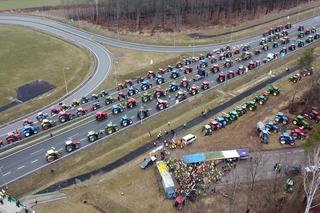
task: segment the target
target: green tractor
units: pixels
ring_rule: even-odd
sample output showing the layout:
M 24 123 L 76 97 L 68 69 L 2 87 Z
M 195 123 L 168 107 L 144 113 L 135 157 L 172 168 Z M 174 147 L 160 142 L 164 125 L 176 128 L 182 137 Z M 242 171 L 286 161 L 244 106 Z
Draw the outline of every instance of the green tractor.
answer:
M 87 137 L 89 141 L 89 142 L 93 142 L 99 139 L 99 133 L 95 131 L 90 131 L 90 133 L 89 131 Z
M 252 101 L 248 101 L 250 102 L 246 102 L 245 105 L 247 110 L 251 111 L 255 111 L 257 107 L 256 104 L 256 102 Z
M 268 93 L 274 95 L 272 96 L 276 96 L 280 94 L 280 89 L 276 87 L 274 87 L 274 86 L 270 84 L 267 89 L 267 91 Z
M 232 110 L 234 111 L 231 111 L 228 113 L 232 120 L 233 121 L 237 120 L 240 115 L 236 110 Z
M 143 103 L 145 103 L 152 100 L 152 98 L 151 94 L 150 94 L 147 92 L 146 92 L 142 94 L 141 99 Z
M 293 124 L 298 126 L 303 129 L 312 129 L 312 126 L 306 121 L 302 115 L 298 115 L 292 122 Z
M 267 100 L 268 99 L 267 96 L 261 95 L 257 95 L 259 96 L 255 96 L 254 101 L 256 103 L 260 103 L 258 104 L 263 105 Z
M 223 116 L 220 117 L 223 117 L 225 119 L 226 123 L 226 125 L 228 125 L 232 123 L 233 119 L 233 117 L 232 117 L 228 114 L 227 113 L 223 113 Z
M 109 95 L 109 97 L 108 95 L 105 99 L 105 104 L 108 105 L 115 102 L 116 100 L 114 97 Z
M 106 135 L 108 135 L 112 134 L 117 131 L 118 131 L 118 126 L 117 125 L 112 123 L 111 121 L 106 127 L 105 130 Z
M 242 106 L 237 106 L 234 110 L 238 113 L 239 117 L 243 115 L 247 112 L 246 106 L 244 105 Z

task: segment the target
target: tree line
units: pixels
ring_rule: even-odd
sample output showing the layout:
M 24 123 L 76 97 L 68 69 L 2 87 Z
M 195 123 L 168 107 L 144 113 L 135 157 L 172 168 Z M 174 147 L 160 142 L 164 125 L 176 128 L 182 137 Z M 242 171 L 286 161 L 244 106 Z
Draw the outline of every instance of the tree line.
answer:
M 78 20 L 83 20 L 107 26 L 111 28 L 126 28 L 135 31 L 139 31 L 145 28 L 152 29 L 165 29 L 170 30 L 190 26 L 203 27 L 226 23 L 231 24 L 236 24 L 242 21 L 258 17 L 262 15 L 268 14 L 273 11 L 288 9 L 296 6 L 301 3 L 309 2 L 311 0 L 64 0 L 66 4 L 70 4 L 75 5 L 67 8 L 66 17 Z

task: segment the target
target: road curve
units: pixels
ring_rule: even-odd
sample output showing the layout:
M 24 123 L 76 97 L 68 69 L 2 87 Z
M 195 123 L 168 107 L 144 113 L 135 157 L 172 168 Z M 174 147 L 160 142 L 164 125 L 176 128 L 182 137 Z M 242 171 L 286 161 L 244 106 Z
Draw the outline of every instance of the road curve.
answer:
M 53 28 L 83 37 L 103 44 L 110 45 L 126 49 L 130 49 L 143 51 L 158 52 L 192 52 L 207 51 L 218 48 L 228 45 L 232 46 L 236 46 L 242 44 L 251 44 L 255 42 L 258 42 L 261 37 L 261 35 L 240 40 L 229 42 L 222 44 L 213 44 L 197 45 L 193 46 L 191 43 L 189 46 L 167 46 L 151 45 L 136 43 L 129 42 L 106 37 L 89 32 L 80 29 L 66 24 L 45 18 L 32 16 L 26 16 L 12 15 L 0 14 L 0 21 L 10 21 L 20 23 L 38 24 L 44 26 L 44 25 Z M 297 23 L 294 25 L 317 25 L 320 21 L 320 15 Z
M 111 53 L 106 50 L 102 45 L 71 33 L 47 26 L 42 24 L 36 23 L 19 21 L 9 20 L 0 19 L 0 24 L 14 25 L 18 25 L 26 27 L 33 28 L 37 30 L 43 31 L 54 36 L 70 42 L 78 46 L 80 46 L 86 49 L 90 52 L 93 57 L 95 61 L 95 70 L 87 80 L 70 93 L 67 97 L 63 98 L 63 101 L 70 102 L 74 99 L 80 97 L 85 96 L 95 90 L 107 77 L 111 72 L 112 68 L 112 64 Z M 1 127 L 1 132 L 4 133 L 12 131 L 21 127 L 21 119 L 18 119 L 17 121 L 9 123 Z M 36 112 L 29 114 L 26 118 L 32 119 L 36 116 Z M 55 104 L 55 102 L 45 108 L 48 110 L 50 106 Z

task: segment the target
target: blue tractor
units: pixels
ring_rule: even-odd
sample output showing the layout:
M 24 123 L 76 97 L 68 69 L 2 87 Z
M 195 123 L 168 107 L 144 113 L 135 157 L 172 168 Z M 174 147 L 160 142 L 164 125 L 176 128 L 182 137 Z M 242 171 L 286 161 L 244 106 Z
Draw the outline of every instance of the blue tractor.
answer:
M 171 82 L 169 85 L 169 90 L 170 92 L 174 92 L 178 90 L 179 90 L 179 85 L 175 82 Z
M 205 77 L 206 75 L 206 71 L 204 69 L 200 68 L 199 70 L 198 68 L 197 74 L 202 77 Z
M 137 89 L 132 86 L 130 86 L 127 91 L 128 96 L 132 96 L 136 94 L 138 91 L 138 89 Z
M 36 117 L 36 118 L 39 122 L 43 122 L 41 121 L 49 117 L 48 113 L 39 112 Z
M 180 75 L 180 70 L 178 69 L 173 69 L 171 72 L 170 77 L 173 79 L 175 79 L 179 77 Z
M 140 87 L 142 91 L 144 91 L 150 89 L 152 86 L 152 84 L 145 80 L 141 82 Z
M 22 133 L 24 137 L 28 137 L 30 136 L 38 133 L 38 129 L 32 126 L 28 125 L 24 126 L 22 129 Z
M 289 123 L 289 119 L 288 116 L 284 115 L 285 114 L 281 112 L 277 112 L 275 118 L 274 117 L 275 122 L 284 124 L 288 124 Z
M 112 108 L 112 112 L 113 114 L 117 114 L 123 112 L 124 110 L 124 108 L 122 104 L 115 104 L 117 105 L 113 105 Z
M 280 137 L 279 140 L 280 144 L 290 144 L 292 147 L 295 143 L 295 141 L 293 137 L 291 136 L 290 135 L 288 132 L 283 132 Z
M 280 132 L 279 131 L 280 129 L 278 125 L 274 124 L 272 121 L 268 121 L 265 125 L 265 128 L 274 133 Z
M 209 59 L 207 58 L 203 59 L 200 61 L 200 67 L 203 68 L 207 67 L 209 64 Z
M 164 77 L 161 75 L 157 75 L 155 79 L 156 82 L 159 86 L 159 84 L 163 84 L 165 81 Z
M 269 129 L 265 129 L 261 131 L 259 135 L 261 140 L 264 144 L 268 144 L 269 134 L 270 134 L 268 130 Z
M 131 119 L 126 115 L 122 117 L 120 123 L 122 127 L 125 127 L 132 124 L 133 122 L 133 120 Z
M 226 122 L 225 118 L 220 116 L 221 117 L 218 117 L 215 119 L 218 123 L 219 128 L 224 128 L 227 124 L 227 120 Z

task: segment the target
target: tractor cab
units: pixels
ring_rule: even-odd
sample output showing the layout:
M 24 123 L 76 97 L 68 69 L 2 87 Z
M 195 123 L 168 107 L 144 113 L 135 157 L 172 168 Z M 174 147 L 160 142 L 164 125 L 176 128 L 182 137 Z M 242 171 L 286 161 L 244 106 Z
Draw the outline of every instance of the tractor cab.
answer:
M 184 66 L 183 69 L 184 73 L 187 74 L 191 73 L 193 70 L 190 66 Z
M 312 109 L 312 110 L 308 115 L 308 116 L 311 120 L 315 120 L 316 123 L 319 123 L 320 121 L 320 116 L 319 112 L 314 109 Z
M 178 196 L 175 198 L 174 205 L 177 210 L 182 210 L 186 203 L 186 198 L 180 195 L 181 196 Z
M 296 83 L 302 79 L 300 78 L 302 78 L 300 73 L 298 73 L 294 75 L 290 77 L 289 76 L 289 81 L 294 82 L 292 83 Z
M 297 46 L 299 47 L 303 47 L 305 45 L 304 41 L 300 40 L 297 40 Z
M 281 54 L 279 55 L 283 57 L 284 56 L 288 53 L 288 51 L 286 47 L 284 47 L 280 50 L 279 54 Z
M 226 76 L 227 76 L 228 79 L 231 79 L 235 77 L 235 72 L 231 70 L 229 71 L 228 71 Z
M 177 90 L 176 96 L 177 97 L 175 97 L 178 102 L 180 102 L 186 99 L 187 97 L 187 95 L 185 91 L 183 91 L 179 90 L 178 92 Z
M 72 105 L 71 103 L 72 107 L 80 106 L 79 105 L 81 104 L 81 100 L 79 99 L 75 99 L 72 101 Z
M 179 85 L 175 82 L 171 82 L 169 85 L 169 90 L 170 92 L 174 92 L 178 90 L 179 90 Z
M 78 117 L 81 116 L 85 115 L 87 111 L 87 110 L 81 107 L 77 108 L 77 109 L 76 113 Z
M 222 72 L 220 72 L 217 78 L 217 82 L 224 82 L 226 79 L 226 77 L 224 73 Z
M 233 120 L 232 119 L 232 118 L 229 114 L 225 113 L 224 112 L 222 117 L 225 119 L 227 125 L 231 124 Z
M 242 65 L 241 64 L 238 68 L 237 73 L 239 75 L 244 74 L 246 72 L 246 68 Z
M 305 29 L 304 33 L 307 37 L 308 34 L 309 36 L 311 32 L 310 29 L 306 28 L 308 29 Z
M 203 126 L 202 131 L 205 136 L 207 135 L 211 135 L 212 134 L 212 130 L 210 126 L 210 125 L 207 124 Z
M 165 91 L 159 86 L 155 88 L 154 94 L 154 98 L 156 98 L 165 97 L 166 95 Z
M 118 126 L 117 125 L 112 123 L 111 121 L 106 127 L 105 130 L 106 135 L 109 135 L 117 131 L 118 131 Z
M 128 96 L 132 96 L 136 94 L 138 91 L 138 89 L 134 88 L 136 87 L 130 86 L 127 90 L 127 94 Z
M 309 35 L 306 40 L 306 43 L 310 43 L 314 41 L 314 37 L 311 35 Z
M 247 112 L 246 107 L 241 106 L 237 106 L 235 109 L 235 111 L 239 114 L 237 115 L 241 116 L 243 115 Z
M 247 68 L 249 69 L 247 70 L 251 70 L 255 68 L 256 68 L 256 63 L 255 62 L 251 60 L 248 64 Z
M 314 36 L 314 40 L 316 40 L 320 38 L 320 33 L 316 33 Z
M 275 122 L 285 124 L 283 125 L 288 124 L 289 120 L 288 116 L 284 115 L 285 114 L 281 112 L 277 112 L 274 119 Z
M 225 118 L 220 116 L 221 117 L 218 117 L 214 120 L 216 120 L 218 124 L 217 127 L 220 128 L 224 128 L 227 124 L 227 120 L 226 122 Z M 210 124 L 210 125 L 213 130 L 215 129 L 215 127 L 214 129 L 211 121 Z
M 303 25 L 301 25 L 298 27 L 298 31 L 304 31 L 304 29 L 305 29 Z
M 180 70 L 175 68 L 175 69 L 172 70 L 170 74 L 170 76 L 172 79 L 176 79 L 176 78 L 180 77 Z
M 163 84 L 165 81 L 164 77 L 161 75 L 157 75 L 155 80 L 158 85 Z
M 47 161 L 50 162 L 51 162 L 58 159 L 61 155 L 62 155 L 60 151 L 57 150 L 53 147 L 51 147 L 48 151 L 47 149 L 46 155 L 46 157 L 45 155 Z
M 142 102 L 145 103 L 152 100 L 152 98 L 151 94 L 147 93 L 149 92 L 144 92 L 141 97 Z
M 300 74 L 305 77 L 307 76 L 311 76 L 313 73 L 313 68 L 309 69 L 304 68 L 304 70 L 303 68 L 300 72 Z
M 290 134 L 291 138 L 292 136 L 294 140 L 303 140 L 306 136 L 302 128 L 296 127 L 298 128 L 293 129 Z
M 99 139 L 99 133 L 96 131 L 89 131 L 87 135 L 88 140 L 89 142 L 93 142 Z
M 45 119 L 41 122 L 41 126 L 43 130 L 49 129 L 50 128 L 54 126 L 55 126 L 55 122 L 53 120 Z
M 200 62 L 200 68 L 204 68 L 208 66 L 210 62 L 208 58 L 204 58 L 206 59 L 202 59 Z
M 201 85 L 201 89 L 204 90 L 210 89 L 209 88 L 210 86 L 208 82 L 207 81 L 203 81 Z
M 170 65 L 168 65 L 166 69 L 166 72 L 170 72 L 173 71 L 174 68 Z M 163 74 L 164 74 L 164 73 L 163 72 Z
M 120 101 L 125 100 L 126 99 L 126 95 L 122 92 L 119 92 L 117 96 L 117 100 Z
M 159 75 L 163 75 L 167 72 L 168 72 L 172 71 L 170 70 L 173 69 L 169 64 L 168 67 L 170 69 L 166 69 L 166 70 L 162 68 L 159 68 L 157 74 Z
M 280 127 L 277 125 L 273 122 L 273 121 L 269 121 L 265 124 L 265 128 L 271 132 L 277 133 L 278 131 L 279 133 Z
M 233 64 L 231 60 L 230 59 L 226 59 L 224 63 L 224 65 L 227 69 L 228 68 L 232 67 L 232 63 Z
M 240 54 L 241 50 L 239 47 L 235 47 L 233 53 L 235 55 Z
M 73 119 L 73 115 L 71 113 L 67 112 L 60 112 L 58 118 L 61 123 L 63 123 Z
M 246 44 L 247 45 L 243 45 L 242 50 L 243 51 L 247 51 L 251 48 L 250 45 Z
M 154 71 L 148 71 L 147 76 L 148 79 L 152 79 L 156 77 L 156 73 L 155 75 Z
M 288 47 L 289 51 L 292 51 L 296 50 L 296 46 L 295 43 L 293 43 Z
M 38 112 L 40 113 L 37 113 L 36 119 L 40 122 L 44 119 L 48 118 L 48 116 L 49 118 L 48 113 Z
M 103 90 L 99 93 L 99 97 L 104 97 L 108 96 L 108 92 L 107 92 L 104 90 Z
M 240 116 L 237 111 L 233 110 L 228 113 L 231 118 L 232 121 L 233 119 L 233 121 L 238 119 L 239 115 Z
M 33 121 L 29 119 L 24 119 L 22 120 L 23 126 L 27 126 L 25 125 L 29 126 L 32 126 L 33 125 Z
M 121 118 L 120 123 L 122 127 L 125 127 L 131 125 L 133 122 L 133 120 L 126 115 L 125 115 Z
M 50 112 L 52 117 L 52 115 L 55 115 L 57 114 L 61 111 L 60 108 L 56 107 L 52 107 Z
M 272 47 L 275 48 L 276 48 L 280 45 L 279 44 L 276 40 L 275 43 L 274 41 Z
M 64 103 L 60 102 L 59 104 L 61 112 L 62 111 L 68 110 L 71 106 L 67 105 Z
M 143 81 L 142 81 L 140 85 L 140 89 L 143 91 L 150 89 L 152 86 L 153 85 L 146 80 L 145 80 Z
M 75 139 L 70 139 L 72 140 L 67 140 L 65 143 L 65 150 L 70 153 L 71 152 L 79 148 L 80 148 L 80 143 L 79 141 Z
M 311 29 L 311 33 L 316 33 L 316 27 L 312 27 Z
M 148 109 L 141 108 L 143 109 L 139 110 L 138 114 L 137 115 L 138 119 L 141 120 L 146 118 L 150 116 L 150 113 Z
M 241 55 L 241 60 L 246 61 L 244 60 L 248 60 L 252 58 L 252 54 L 249 52 L 243 52 Z
M 133 107 L 137 106 L 137 102 L 136 99 L 132 98 L 129 98 L 127 101 L 126 105 L 128 109 L 132 109 Z
M 156 106 L 157 109 L 161 111 L 162 110 L 168 107 L 168 102 L 164 100 L 160 99 L 158 99 Z
M 194 95 L 198 94 L 199 90 L 197 86 L 194 85 L 190 87 L 189 90 L 189 94 Z
M 119 104 L 113 105 L 112 108 L 112 113 L 114 114 L 118 114 L 124 111 L 124 107 L 120 102 Z
M 6 138 L 7 143 L 10 144 L 17 141 L 22 139 L 20 134 L 17 130 L 16 132 L 11 132 L 7 133 Z
M 113 96 L 109 95 L 110 96 L 106 96 L 105 100 L 105 104 L 108 105 L 116 101 L 116 100 Z
M 290 41 L 290 39 L 286 36 L 280 39 L 280 43 L 283 45 L 288 44 Z
M 91 96 L 91 100 L 93 101 L 98 99 L 100 97 L 95 93 L 94 92 Z
M 189 65 L 193 63 L 192 62 L 191 58 L 186 58 L 183 60 L 185 65 Z
M 268 44 L 265 44 L 261 45 L 261 50 L 266 51 L 270 50 L 269 49 L 269 48 Z
M 291 136 L 290 135 L 288 132 L 283 132 L 280 137 L 279 140 L 280 144 L 284 145 L 285 144 L 290 144 L 292 147 L 295 143 L 295 141 L 293 137 Z
M 96 120 L 99 121 L 101 121 L 107 119 L 107 113 L 102 111 L 97 111 L 95 117 L 96 115 Z
M 176 64 L 176 68 L 180 68 L 183 67 L 183 63 L 180 61 L 179 60 Z
M 124 86 L 127 88 L 133 86 L 133 83 L 131 79 L 127 79 L 129 80 L 125 80 Z
M 81 98 L 81 104 L 84 104 L 89 102 L 89 99 L 88 98 L 84 96 L 84 97 Z
M 101 106 L 99 102 L 97 101 L 98 102 L 94 102 L 90 107 L 90 111 L 94 111 L 100 108 L 101 108 Z
M 220 68 L 218 64 L 215 64 L 211 66 L 210 69 L 211 72 L 216 73 L 220 71 Z
M 270 84 L 269 86 L 268 84 L 267 93 L 269 94 L 273 94 L 271 95 L 276 96 L 280 94 L 280 89 L 278 87 L 274 87 L 274 86 Z
M 256 103 L 253 101 L 249 101 L 251 102 L 248 102 L 244 105 L 246 105 L 246 109 L 248 109 L 250 111 L 255 111 L 256 109 Z
M 266 97 L 268 96 L 261 95 L 257 95 L 259 96 L 255 96 L 254 101 L 254 102 L 259 104 L 262 105 L 266 102 L 268 98 Z
M 126 86 L 122 83 L 118 83 L 117 90 L 119 90 L 119 91 L 124 89 L 125 87 Z
M 262 38 L 259 43 L 261 45 L 268 43 L 267 42 L 266 38 Z
M 188 88 L 190 85 L 190 80 L 185 77 L 181 80 L 180 85 L 181 87 Z

